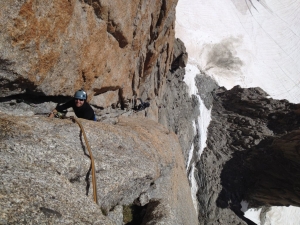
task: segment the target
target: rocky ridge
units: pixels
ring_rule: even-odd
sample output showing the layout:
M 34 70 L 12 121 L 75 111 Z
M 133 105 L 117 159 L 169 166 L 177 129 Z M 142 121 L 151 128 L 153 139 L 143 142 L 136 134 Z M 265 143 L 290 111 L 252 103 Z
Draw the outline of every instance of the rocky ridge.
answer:
M 201 206 L 199 214 L 200 224 L 255 224 L 243 216 L 240 203 L 243 199 L 249 202 L 249 207 L 262 207 L 266 209 L 270 206 L 287 206 L 291 205 L 298 206 L 300 202 L 298 189 L 300 186 L 298 177 L 300 169 L 299 148 L 300 138 L 299 134 L 300 122 L 299 105 L 292 104 L 285 100 L 275 100 L 271 98 L 260 88 L 251 88 L 245 89 L 237 86 L 230 90 L 219 88 L 213 92 L 212 120 L 208 130 L 207 147 L 203 153 L 197 165 L 199 189 L 197 196 Z M 233 211 L 237 217 L 232 214 Z

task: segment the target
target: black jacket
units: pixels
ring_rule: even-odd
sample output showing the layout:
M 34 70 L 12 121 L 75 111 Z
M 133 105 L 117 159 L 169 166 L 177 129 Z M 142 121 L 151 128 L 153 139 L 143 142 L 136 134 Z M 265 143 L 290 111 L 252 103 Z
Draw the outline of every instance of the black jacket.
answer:
M 95 118 L 94 110 L 92 108 L 85 100 L 84 103 L 81 107 L 76 107 L 74 98 L 71 100 L 61 105 L 56 107 L 56 110 L 60 112 L 69 108 L 72 107 L 76 116 L 79 118 L 81 118 L 89 120 L 94 120 Z

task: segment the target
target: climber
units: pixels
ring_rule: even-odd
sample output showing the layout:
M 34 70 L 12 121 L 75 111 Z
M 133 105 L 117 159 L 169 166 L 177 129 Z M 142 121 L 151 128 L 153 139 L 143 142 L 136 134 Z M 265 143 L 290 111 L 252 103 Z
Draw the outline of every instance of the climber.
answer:
M 74 95 L 74 99 L 71 100 L 63 104 L 56 107 L 49 115 L 50 118 L 53 118 L 57 113 L 67 109 L 71 107 L 73 108 L 75 115 L 79 118 L 87 119 L 88 120 L 92 120 L 96 121 L 96 119 L 94 111 L 91 106 L 87 103 L 87 96 L 86 92 L 82 90 L 77 90 Z

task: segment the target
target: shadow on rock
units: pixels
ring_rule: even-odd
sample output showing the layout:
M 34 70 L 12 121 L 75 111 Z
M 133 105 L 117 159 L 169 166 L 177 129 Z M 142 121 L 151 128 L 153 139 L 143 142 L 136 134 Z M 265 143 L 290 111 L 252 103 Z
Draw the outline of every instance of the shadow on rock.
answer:
M 289 159 L 289 155 L 294 154 L 289 152 L 289 148 L 280 148 L 278 144 L 279 142 L 282 147 L 282 142 L 285 140 L 290 139 L 290 134 L 277 139 L 273 138 L 267 138 L 258 145 L 250 149 L 243 151 L 234 152 L 231 159 L 224 165 L 221 175 L 221 180 L 222 190 L 217 200 L 217 206 L 221 208 L 230 208 L 239 217 L 249 224 L 255 224 L 243 216 L 244 214 L 241 210 L 241 201 L 245 200 L 249 202 L 249 207 L 276 206 L 290 206 L 288 205 L 300 206 L 300 183 L 298 178 L 300 175 L 300 164 Z M 298 133 L 298 138 L 294 138 L 294 141 L 298 143 L 300 139 Z

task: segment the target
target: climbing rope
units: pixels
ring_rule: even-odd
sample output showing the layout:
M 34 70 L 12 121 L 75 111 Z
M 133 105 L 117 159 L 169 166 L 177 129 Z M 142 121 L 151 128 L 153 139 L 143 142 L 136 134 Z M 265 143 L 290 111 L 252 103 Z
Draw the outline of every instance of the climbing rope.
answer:
M 94 158 L 92 154 L 92 152 L 89 145 L 88 140 L 85 133 L 84 129 L 82 125 L 78 119 L 74 117 L 66 117 L 64 113 L 56 112 L 54 114 L 56 118 L 65 119 L 70 119 L 74 122 L 76 122 L 79 126 L 81 130 L 84 137 L 85 142 L 90 156 L 91 164 L 92 178 L 93 192 L 93 196 L 94 200 L 98 205 L 97 194 L 97 189 L 96 182 L 95 169 Z
M 89 152 L 91 163 L 92 178 L 93 192 L 94 201 L 98 204 L 97 197 L 97 189 L 96 182 L 95 169 L 94 158 L 87 139 L 84 129 L 82 125 L 78 119 L 74 117 L 71 117 L 69 118 L 76 122 L 79 126 L 81 130 L 84 137 L 85 142 L 88 150 Z

